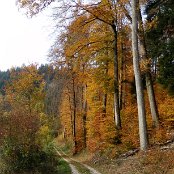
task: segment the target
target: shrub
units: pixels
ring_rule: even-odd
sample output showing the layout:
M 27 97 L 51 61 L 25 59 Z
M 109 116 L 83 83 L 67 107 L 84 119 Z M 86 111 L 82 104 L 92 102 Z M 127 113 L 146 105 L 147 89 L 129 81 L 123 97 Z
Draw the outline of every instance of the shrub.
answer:
M 52 149 L 45 151 L 40 147 L 36 145 L 32 145 L 28 146 L 27 144 L 22 144 L 19 146 L 8 146 L 4 147 L 3 152 L 3 156 L 2 156 L 6 164 L 9 164 L 6 170 L 6 173 L 28 173 L 32 172 L 42 174 L 42 173 L 45 174 L 45 173 L 50 174 L 54 174 L 58 173 L 57 167 L 59 163 L 59 159 L 58 158 L 55 154 Z

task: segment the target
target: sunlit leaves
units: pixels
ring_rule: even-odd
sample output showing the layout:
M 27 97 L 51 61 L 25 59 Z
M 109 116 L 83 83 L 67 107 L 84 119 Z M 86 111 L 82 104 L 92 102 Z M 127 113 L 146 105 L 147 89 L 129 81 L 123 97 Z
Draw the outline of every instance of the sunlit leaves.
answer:
M 44 86 L 45 85 L 42 76 L 38 74 L 37 66 L 34 65 L 30 65 L 32 66 L 24 67 L 19 71 L 12 70 L 11 75 L 11 84 L 10 82 L 6 89 L 7 99 L 9 103 L 10 101 L 11 106 L 18 107 L 16 106 L 20 107 L 20 105 L 22 105 L 30 110 L 38 110 L 43 109 L 43 105 L 44 91 L 43 92 Z

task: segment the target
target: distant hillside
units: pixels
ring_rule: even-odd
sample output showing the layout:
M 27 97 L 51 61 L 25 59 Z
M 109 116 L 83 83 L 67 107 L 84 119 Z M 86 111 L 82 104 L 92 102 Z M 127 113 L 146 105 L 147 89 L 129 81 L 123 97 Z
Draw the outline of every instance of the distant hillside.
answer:
M 9 81 L 10 77 L 10 71 L 8 70 L 6 71 L 0 71 L 0 93 L 4 95 L 4 87 L 7 81 Z

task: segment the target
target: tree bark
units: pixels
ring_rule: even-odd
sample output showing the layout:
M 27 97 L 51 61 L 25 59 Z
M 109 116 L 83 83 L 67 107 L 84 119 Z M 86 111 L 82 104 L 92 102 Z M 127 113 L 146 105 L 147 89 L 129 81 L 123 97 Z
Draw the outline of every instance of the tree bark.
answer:
M 147 61 L 145 76 L 146 80 L 146 85 L 147 91 L 150 107 L 152 117 L 153 125 L 153 126 L 158 127 L 159 125 L 159 115 L 156 102 L 154 90 L 153 85 L 152 77 L 151 74 L 150 65 Z M 144 30 L 140 8 L 138 10 L 139 17 L 138 15 L 139 27 L 139 38 L 141 49 L 142 59 L 148 61 L 146 45 L 145 41 Z M 138 3 L 139 5 L 139 2 Z
M 102 113 L 105 118 L 106 115 L 106 110 L 107 104 L 107 100 L 108 94 L 107 96 L 107 91 L 106 89 L 103 95 L 103 109 Z M 105 66 L 105 70 L 104 74 L 107 78 L 108 77 L 108 73 L 109 67 L 108 68 L 109 64 L 108 60 L 107 60 L 105 61 L 104 62 Z M 108 49 L 107 52 L 107 56 L 109 56 L 108 53 Z
M 140 149 L 144 151 L 145 150 L 147 149 L 148 145 L 147 131 L 146 118 L 145 106 L 144 99 L 143 88 L 141 78 L 140 66 L 139 61 L 138 42 L 138 38 L 137 33 L 138 33 L 137 8 L 137 0 L 131 0 L 132 10 L 132 40 L 133 58 L 133 63 L 135 78 L 136 89 L 137 99 L 138 111 L 139 127 L 140 145 Z
M 71 125 L 71 129 L 72 137 L 74 137 L 74 133 L 72 132 L 74 132 L 73 119 L 73 111 L 71 105 L 72 101 L 71 103 L 71 93 L 69 89 L 68 88 L 68 93 L 69 107 L 70 111 Z
M 74 146 L 74 154 L 76 154 L 78 149 L 77 148 L 77 144 L 76 129 L 76 107 L 77 109 L 76 104 L 76 95 L 75 86 L 75 82 L 74 77 L 72 77 L 72 81 L 73 95 L 73 132 Z
M 112 26 L 112 27 L 114 34 L 114 115 L 116 127 L 117 129 L 121 129 L 121 121 L 120 114 L 119 99 L 119 92 L 118 77 L 118 61 L 117 46 L 117 27 L 114 23 Z
M 83 134 L 84 138 L 83 136 L 84 139 L 83 142 L 84 140 L 83 145 L 85 149 L 87 146 L 87 137 L 86 139 L 87 135 L 86 123 L 87 117 L 87 99 L 86 95 L 87 89 L 87 85 L 85 84 L 83 88 L 82 94 L 83 92 L 82 96 L 83 94 L 83 107 L 82 105 L 83 109 L 82 110 L 83 114 L 82 112 L 83 116 L 83 132 L 84 136 Z
M 120 69 L 119 84 L 119 88 L 120 86 L 119 93 L 119 103 L 120 109 L 121 111 L 124 107 L 125 103 L 125 94 L 122 93 L 126 92 L 124 90 L 124 86 L 125 84 L 123 83 L 124 79 L 123 81 L 124 75 L 124 55 L 123 48 L 123 44 L 122 35 L 121 38 L 121 44 L 120 42 L 121 46 L 120 63 Z M 121 22 L 121 30 L 122 28 L 122 20 Z

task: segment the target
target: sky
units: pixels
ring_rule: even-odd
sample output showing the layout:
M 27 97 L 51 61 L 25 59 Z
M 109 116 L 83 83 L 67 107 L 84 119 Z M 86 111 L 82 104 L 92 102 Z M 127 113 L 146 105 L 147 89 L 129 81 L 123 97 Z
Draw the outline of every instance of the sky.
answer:
M 48 9 L 41 13 L 35 17 L 29 19 L 21 12 L 20 12 L 15 4 L 15 0 L 2 0 L 0 7 L 0 71 L 4 71 L 13 67 L 22 66 L 23 64 L 28 65 L 32 63 L 36 63 L 40 64 L 48 63 L 47 58 L 48 53 L 49 49 L 53 42 L 53 35 L 52 37 L 53 29 L 53 23 L 50 16 L 52 11 Z

